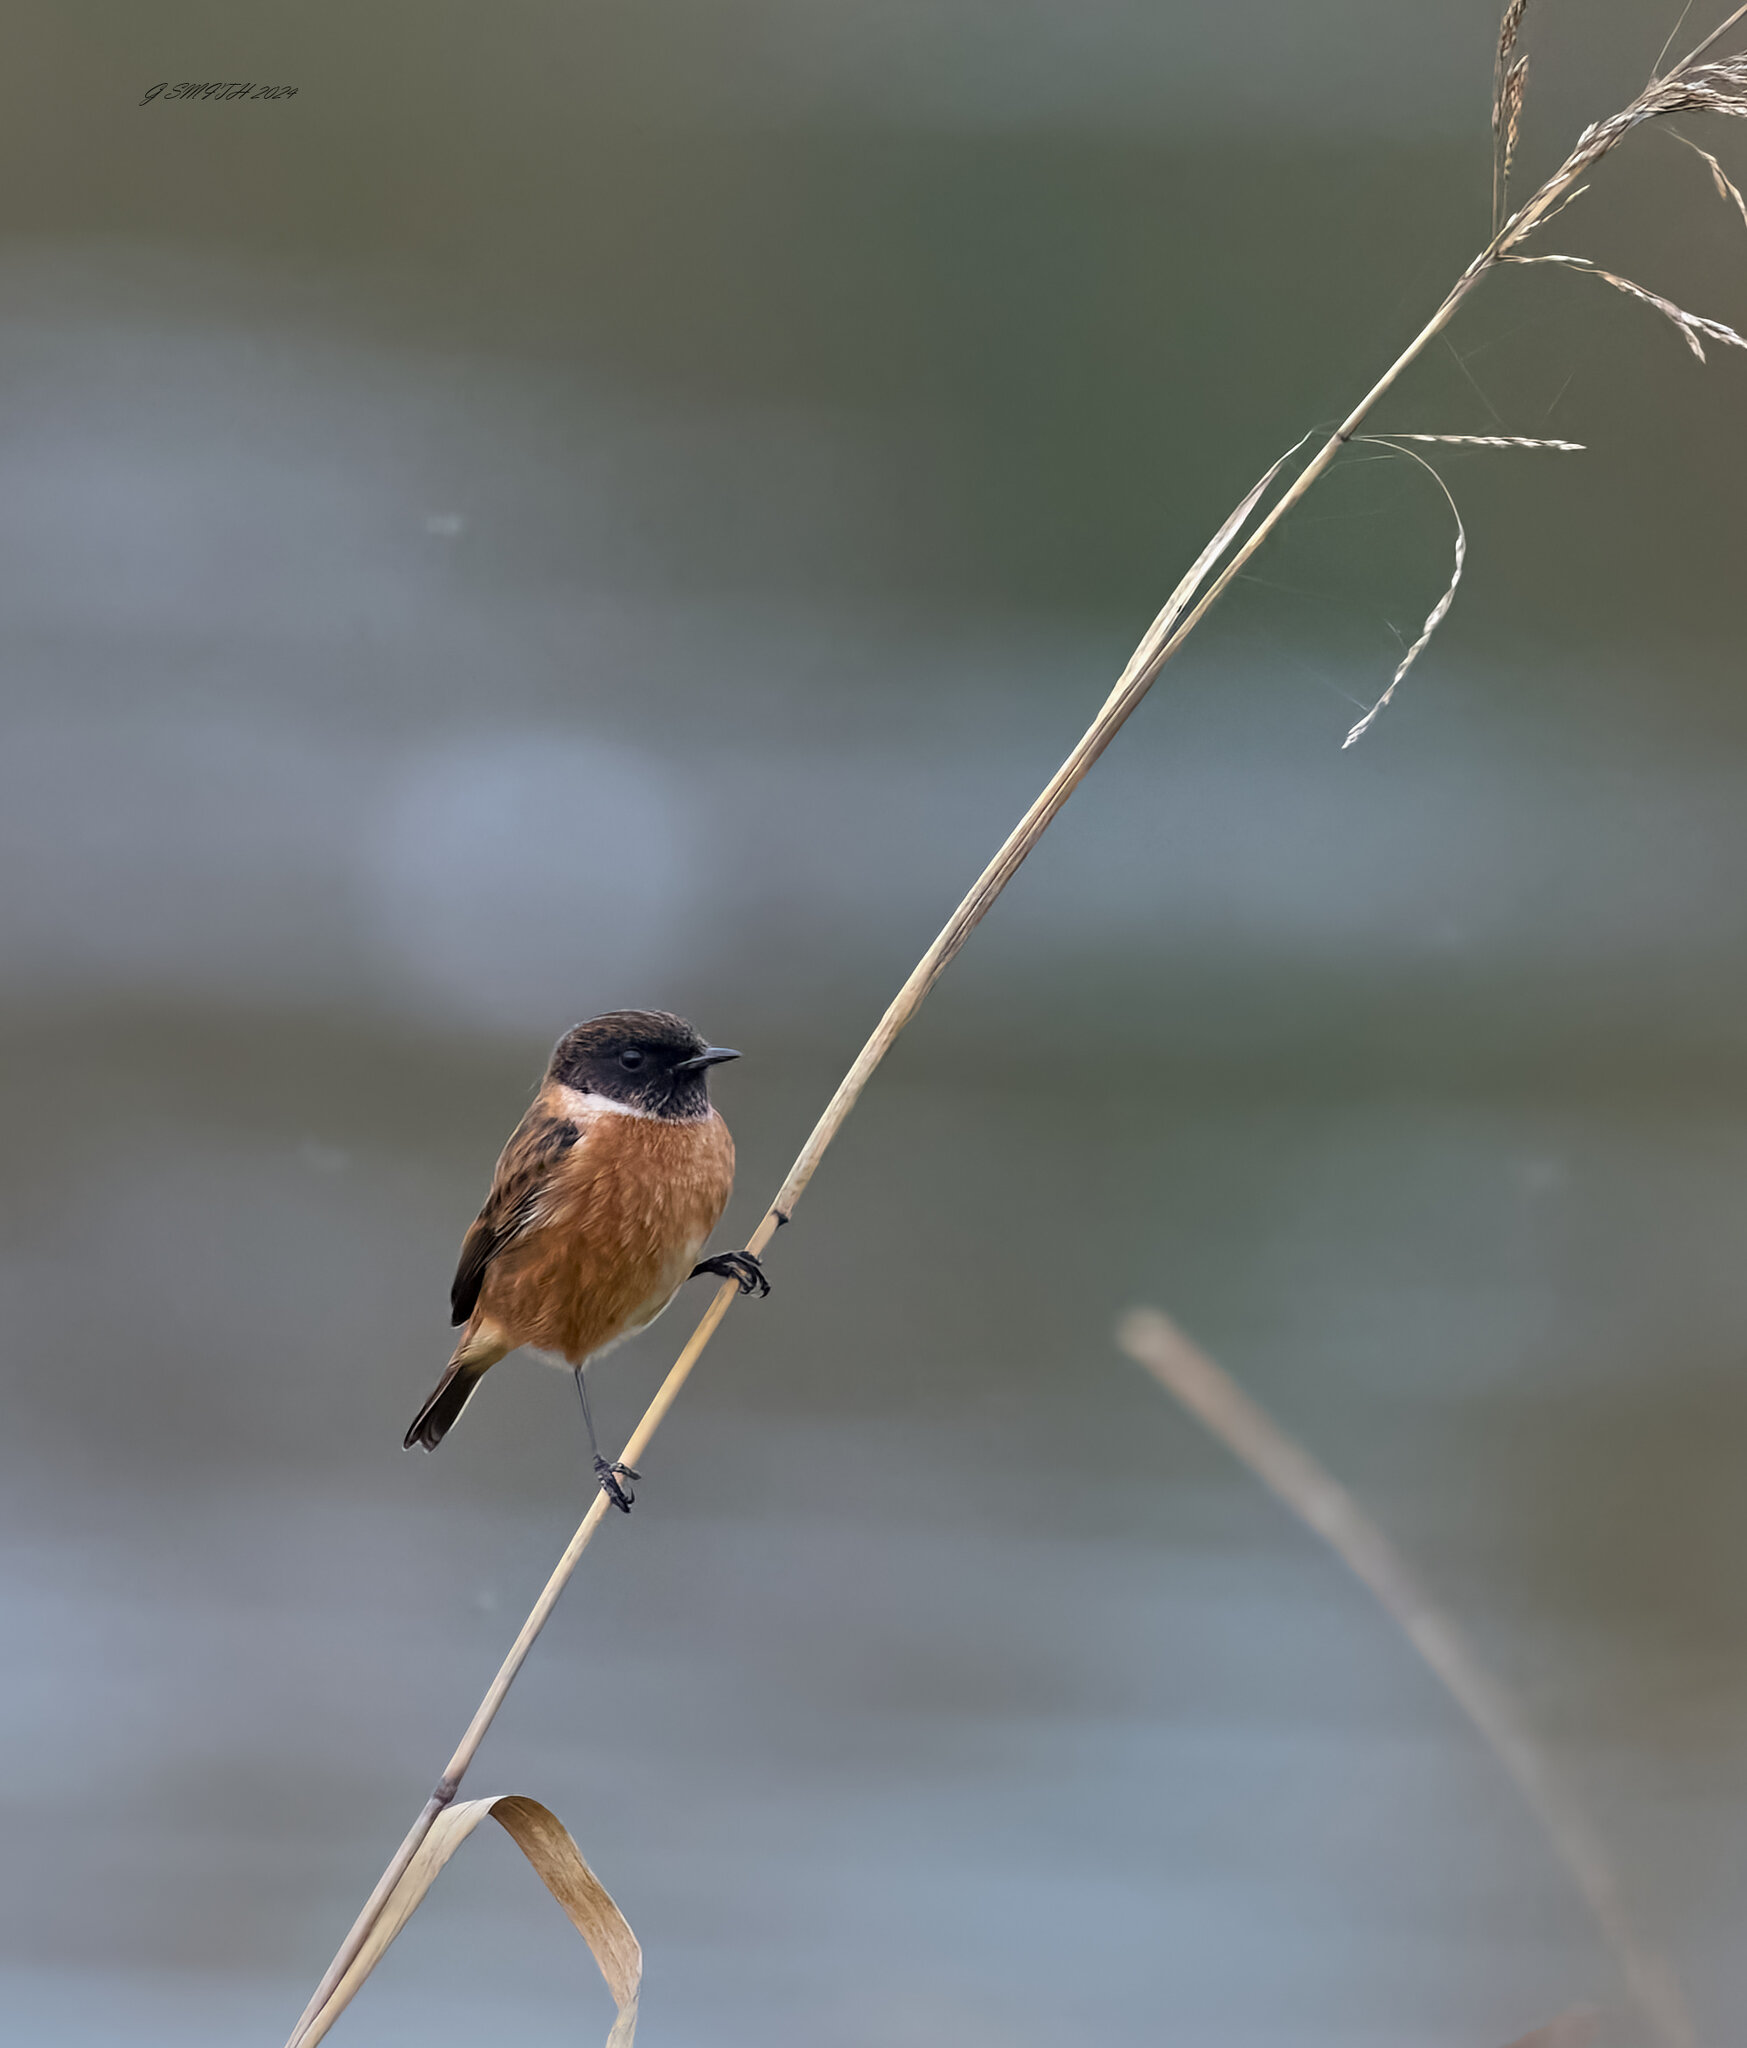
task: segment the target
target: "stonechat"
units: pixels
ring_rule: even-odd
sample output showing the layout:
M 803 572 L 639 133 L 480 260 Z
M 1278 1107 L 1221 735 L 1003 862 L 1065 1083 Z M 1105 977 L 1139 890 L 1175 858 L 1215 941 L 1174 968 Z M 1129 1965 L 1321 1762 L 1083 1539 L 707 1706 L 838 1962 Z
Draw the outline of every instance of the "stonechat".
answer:
M 687 1021 L 665 1012 L 612 1012 L 577 1026 L 558 1042 L 536 1098 L 497 1161 L 489 1196 L 465 1237 L 451 1292 L 452 1321 L 465 1327 L 445 1372 L 406 1433 L 405 1446 L 433 1451 L 456 1421 L 487 1369 L 523 1345 L 562 1361 L 575 1375 L 597 1476 L 614 1505 L 628 1512 L 634 1497 L 622 1482 L 639 1475 L 605 1460 L 598 1448 L 584 1380 L 586 1364 L 658 1317 L 687 1278 L 707 1273 L 737 1280 L 743 1293 L 770 1291 L 757 1259 L 739 1251 L 698 1259 L 732 1191 L 734 1148 L 727 1126 L 708 1098 L 708 1068 L 739 1056 L 734 1050 L 708 1045 Z

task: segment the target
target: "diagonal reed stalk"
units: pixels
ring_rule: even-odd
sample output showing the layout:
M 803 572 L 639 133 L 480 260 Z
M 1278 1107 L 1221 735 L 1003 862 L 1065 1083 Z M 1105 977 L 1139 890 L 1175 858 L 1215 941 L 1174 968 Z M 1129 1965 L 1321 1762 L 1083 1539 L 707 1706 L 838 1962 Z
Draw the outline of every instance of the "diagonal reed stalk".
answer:
M 1171 658 L 1283 520 L 1332 467 L 1368 417 L 1488 274 L 1503 262 L 1573 193 L 1586 174 L 1640 124 L 1676 112 L 1713 112 L 1747 118 L 1747 54 L 1706 63 L 1708 54 L 1747 14 L 1744 3 L 1671 69 L 1652 78 L 1640 94 L 1612 117 L 1585 130 L 1559 168 L 1499 228 L 1465 268 L 1425 324 L 1334 430 L 1233 552 L 1235 538 L 1296 448 L 1280 458 L 1221 526 L 1147 632 L 1099 713 L 981 874 L 898 992 L 834 1093 L 745 1249 L 762 1254 L 801 1198 L 826 1151 L 886 1053 L 1067 800 L 1121 729 Z M 429 1799 L 362 1909 L 286 2044 L 297 2048 L 362 1947 L 390 1894 L 438 1817 L 451 1802 L 500 1706 L 607 1510 L 604 1494 L 592 1504 L 542 1591 Z M 736 1296 L 735 1283 L 722 1284 L 626 1445 L 623 1461 L 636 1466 Z M 1524 5 L 1510 1 L 1519 23 Z
M 1594 1917 L 1655 2048 L 1694 2048 L 1694 2031 L 1677 1981 L 1664 1958 L 1639 1935 L 1605 1847 L 1512 1693 L 1486 1669 L 1449 1614 L 1436 1602 L 1398 1550 L 1339 1482 L 1284 1432 L 1252 1398 L 1160 1311 L 1139 1307 L 1120 1320 L 1115 1341 L 1232 1453 L 1315 1534 L 1322 1538 L 1394 1621 L 1464 1713 L 1515 1785 Z M 1534 2034 L 1514 2048 L 1531 2048 L 1543 2036 Z

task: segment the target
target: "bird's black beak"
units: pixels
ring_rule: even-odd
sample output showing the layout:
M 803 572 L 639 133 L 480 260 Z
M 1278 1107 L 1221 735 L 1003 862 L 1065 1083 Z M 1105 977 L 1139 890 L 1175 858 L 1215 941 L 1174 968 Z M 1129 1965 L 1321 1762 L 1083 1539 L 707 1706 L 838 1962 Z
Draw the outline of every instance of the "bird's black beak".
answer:
M 741 1056 L 737 1050 L 717 1047 L 707 1047 L 702 1053 L 686 1060 L 676 1063 L 674 1071 L 683 1072 L 701 1069 L 736 1059 Z

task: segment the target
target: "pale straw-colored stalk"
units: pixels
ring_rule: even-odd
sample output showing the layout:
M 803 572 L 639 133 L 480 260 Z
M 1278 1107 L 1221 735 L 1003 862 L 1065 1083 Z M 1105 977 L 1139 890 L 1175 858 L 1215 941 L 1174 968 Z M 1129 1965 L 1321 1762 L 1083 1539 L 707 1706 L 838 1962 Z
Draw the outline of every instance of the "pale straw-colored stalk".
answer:
M 1171 658 L 1283 520 L 1335 463 L 1369 415 L 1455 315 L 1471 292 L 1565 200 L 1592 167 L 1639 124 L 1668 113 L 1706 111 L 1747 116 L 1747 57 L 1703 64 L 1705 55 L 1747 12 L 1745 3 L 1677 65 L 1652 81 L 1626 109 L 1586 130 L 1564 162 L 1503 225 L 1465 268 L 1425 324 L 1328 437 L 1239 545 L 1235 538 L 1288 457 L 1282 457 L 1219 529 L 1146 635 L 1095 719 L 1005 841 L 901 987 L 837 1088 L 745 1249 L 760 1255 L 789 1216 L 875 1069 L 1061 808 L 1129 718 Z M 439 1814 L 450 1804 L 494 1717 L 606 1511 L 605 1496 L 597 1496 L 553 1571 L 435 1789 L 336 1954 L 286 2046 L 295 2048 L 363 1946 L 374 1921 Z M 624 1449 L 624 1462 L 636 1466 L 726 1313 L 736 1285 L 722 1284 Z
M 1515 1785 L 1599 1926 L 1656 2048 L 1693 2048 L 1694 2034 L 1680 1989 L 1665 1959 L 1638 1934 L 1606 1849 L 1510 1690 L 1486 1669 L 1449 1613 L 1435 1600 L 1396 1547 L 1342 1486 L 1203 1351 L 1156 1308 L 1130 1311 L 1117 1328 L 1117 1343 L 1221 1442 L 1303 1523 L 1325 1541 L 1392 1619 L 1468 1719 Z

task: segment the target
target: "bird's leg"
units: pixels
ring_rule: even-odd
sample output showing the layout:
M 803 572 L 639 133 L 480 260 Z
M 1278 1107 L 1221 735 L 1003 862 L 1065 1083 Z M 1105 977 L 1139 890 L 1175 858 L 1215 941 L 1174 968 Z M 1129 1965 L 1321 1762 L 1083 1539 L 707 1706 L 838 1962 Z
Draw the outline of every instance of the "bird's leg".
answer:
M 756 1292 L 762 1297 L 771 1293 L 770 1284 L 756 1255 L 745 1251 L 729 1251 L 701 1261 L 688 1277 L 712 1275 L 737 1281 L 742 1296 Z
M 579 1366 L 573 1369 L 593 1460 L 593 1467 L 602 1488 L 612 1505 L 629 1514 L 635 1494 L 620 1482 L 624 1479 L 639 1479 L 640 1474 L 622 1462 L 609 1463 L 600 1452 L 585 1384 L 583 1368 Z

